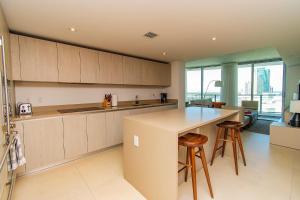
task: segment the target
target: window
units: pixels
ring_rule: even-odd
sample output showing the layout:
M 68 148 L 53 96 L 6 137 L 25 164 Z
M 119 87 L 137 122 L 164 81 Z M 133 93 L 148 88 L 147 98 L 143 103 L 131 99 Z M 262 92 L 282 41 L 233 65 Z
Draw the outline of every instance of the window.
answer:
M 202 91 L 201 85 L 202 79 L 201 81 L 202 76 L 202 72 L 201 68 L 196 68 L 198 69 L 190 69 L 186 70 L 186 100 L 188 101 L 192 100 L 201 99 L 201 95 Z
M 205 94 L 205 98 L 212 98 L 213 101 L 220 101 L 221 92 L 221 88 L 219 87 L 215 87 L 215 84 L 214 84 L 216 80 L 221 80 L 221 71 L 222 73 L 221 67 L 198 67 L 200 68 L 191 69 L 187 69 L 186 72 L 186 101 L 197 100 L 198 100 L 202 99 Z
M 245 100 L 251 100 L 251 84 L 252 76 L 251 78 L 252 70 L 252 66 L 251 64 L 249 65 L 240 65 L 238 68 L 238 105 L 240 106 L 242 101 Z
M 203 81 L 203 85 L 205 98 L 211 98 L 215 100 L 216 101 L 220 101 L 221 91 L 221 87 L 215 87 L 215 81 L 221 80 L 222 73 L 221 67 L 210 67 L 208 68 L 204 68 L 203 72 L 203 76 L 204 80 Z
M 268 115 L 277 116 L 281 114 L 282 110 L 283 95 L 282 91 L 283 87 L 283 61 L 276 61 L 274 62 L 267 62 L 254 64 L 240 65 L 238 67 L 238 105 L 241 105 L 241 101 L 246 100 L 251 100 L 258 101 L 259 105 L 258 110 L 260 115 Z

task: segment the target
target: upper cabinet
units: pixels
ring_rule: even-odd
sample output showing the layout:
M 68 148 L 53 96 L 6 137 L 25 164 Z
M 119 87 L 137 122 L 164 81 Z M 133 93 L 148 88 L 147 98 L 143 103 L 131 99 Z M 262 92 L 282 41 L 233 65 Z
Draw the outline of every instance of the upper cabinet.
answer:
M 99 74 L 99 70 L 98 51 L 82 48 L 80 48 L 80 52 L 81 72 L 81 82 L 84 83 L 97 83 L 98 81 Z
M 123 61 L 123 76 L 124 84 L 135 85 L 142 85 L 142 60 L 140 59 L 129 57 L 124 56 Z
M 11 58 L 12 78 L 14 80 L 21 80 L 21 72 L 20 59 L 19 43 L 19 39 L 18 35 L 12 34 L 10 34 L 10 40 L 11 54 Z
M 58 43 L 57 45 L 58 53 L 58 60 L 59 78 L 59 82 L 63 82 L 78 83 L 80 82 L 81 75 L 80 64 L 80 52 L 79 47 L 63 44 Z
M 123 56 L 106 52 L 99 52 L 99 60 L 100 70 L 99 83 L 112 84 L 123 84 Z
M 37 81 L 54 82 L 58 82 L 57 56 L 57 50 L 56 43 L 48 41 L 27 37 L 23 36 L 19 36 L 19 48 L 20 70 L 20 76 L 21 80 L 28 81 Z M 13 74 L 13 76 L 18 78 L 18 74 Z M 12 63 L 17 63 L 17 61 L 12 61 Z M 17 53 L 12 53 L 13 55 Z M 14 59 L 14 57 L 11 58 Z M 15 73 L 15 71 L 12 72 Z
M 30 81 L 51 82 L 80 83 L 95 83 L 102 84 L 135 85 L 164 86 L 169 86 L 171 81 L 171 68 L 169 64 L 151 61 L 105 52 L 93 50 L 85 48 L 33 38 L 19 35 L 10 34 L 12 66 L 12 80 Z

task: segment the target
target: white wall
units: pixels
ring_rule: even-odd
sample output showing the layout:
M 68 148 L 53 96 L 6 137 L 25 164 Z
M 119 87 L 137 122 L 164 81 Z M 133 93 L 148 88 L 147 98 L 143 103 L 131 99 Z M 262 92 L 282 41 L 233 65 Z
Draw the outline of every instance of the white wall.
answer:
M 147 99 L 160 99 L 160 93 L 167 91 L 163 88 L 135 87 L 115 86 L 84 84 L 70 84 L 48 83 L 35 83 L 17 82 L 15 85 L 16 102 L 30 102 L 34 106 L 60 105 L 67 104 L 93 103 L 98 102 L 102 102 L 105 94 L 107 93 L 118 94 L 118 101 L 128 101 L 135 100 L 135 97 L 137 94 L 140 100 Z
M 178 108 L 184 108 L 185 106 L 185 63 L 180 61 L 176 61 L 171 63 L 171 86 L 167 88 L 168 96 L 169 98 L 174 99 L 178 99 Z

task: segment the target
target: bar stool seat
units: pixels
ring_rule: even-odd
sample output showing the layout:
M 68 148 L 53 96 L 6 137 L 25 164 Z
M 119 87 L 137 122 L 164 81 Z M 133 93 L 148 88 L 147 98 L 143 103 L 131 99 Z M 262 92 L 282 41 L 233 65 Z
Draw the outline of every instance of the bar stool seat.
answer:
M 196 176 L 196 172 L 195 157 L 197 157 L 201 158 L 202 163 L 210 193 L 210 194 L 213 199 L 213 193 L 206 161 L 205 153 L 203 147 L 203 146 L 208 140 L 207 136 L 199 134 L 193 133 L 188 133 L 184 135 L 179 137 L 178 141 L 178 145 L 182 146 L 187 147 L 186 157 L 186 161 L 185 163 L 178 161 L 179 165 L 180 164 L 185 166 L 179 170 L 178 173 L 185 169 L 185 181 L 187 181 L 188 174 L 188 170 L 189 166 L 191 168 L 193 192 L 194 200 L 197 200 L 197 193 Z M 195 149 L 197 148 L 199 149 L 196 153 Z M 198 152 L 201 155 L 197 155 Z
M 191 133 L 187 133 L 189 134 L 184 135 L 180 137 L 179 136 L 178 144 L 183 146 L 190 147 L 198 147 L 204 144 L 208 141 L 208 137 L 200 134 Z
M 211 161 L 211 165 L 212 165 L 216 154 L 216 151 L 222 149 L 222 158 L 224 155 L 226 144 L 226 142 L 231 142 L 232 144 L 233 152 L 235 167 L 236 175 L 238 175 L 238 171 L 237 154 L 237 150 L 236 143 L 238 143 L 241 153 L 244 165 L 245 167 L 246 165 L 246 161 L 244 153 L 243 146 L 240 134 L 240 129 L 242 128 L 243 124 L 242 122 L 234 121 L 224 121 L 224 122 L 217 124 L 218 130 L 216 140 L 214 147 Z M 227 140 L 227 136 L 230 131 L 230 140 Z M 219 147 L 219 141 L 223 142 L 222 146 Z M 222 136 L 222 131 L 223 133 L 223 139 Z

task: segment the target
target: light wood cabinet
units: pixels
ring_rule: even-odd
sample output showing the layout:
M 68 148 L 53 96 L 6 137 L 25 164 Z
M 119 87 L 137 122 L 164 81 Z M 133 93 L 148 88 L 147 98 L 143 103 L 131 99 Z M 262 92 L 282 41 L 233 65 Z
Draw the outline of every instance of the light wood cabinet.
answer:
M 57 50 L 56 43 L 44 40 L 37 39 L 23 36 L 19 36 L 19 44 L 20 50 L 19 48 L 20 57 L 19 55 L 20 60 L 21 80 L 28 81 L 37 81 L 54 82 L 58 82 L 57 55 Z M 18 61 L 12 61 L 16 63 Z M 17 58 L 12 57 L 16 60 Z
M 153 86 L 161 84 L 160 83 L 160 74 L 159 67 L 156 62 L 150 61 L 143 61 L 142 64 L 143 68 L 142 75 L 143 85 L 153 85 Z
M 63 116 L 63 121 L 64 139 L 65 157 L 66 159 L 73 158 L 77 156 L 81 155 L 87 152 L 87 144 L 86 123 L 86 115 L 82 115 L 78 114 L 79 115 L 73 115 Z
M 116 145 L 122 143 L 123 139 L 123 118 L 131 113 L 130 112 L 129 110 L 125 110 L 123 111 L 111 112 L 107 112 L 106 115 L 106 121 L 107 137 L 106 144 L 109 146 Z
M 18 35 L 12 34 L 10 34 L 10 40 L 11 56 L 11 60 L 12 76 L 12 80 L 21 80 L 21 71 L 20 60 L 19 43 L 19 39 Z
M 97 83 L 98 81 L 98 77 L 100 76 L 99 71 L 99 66 L 98 51 L 82 48 L 80 48 L 80 53 L 81 71 L 81 82 L 84 83 Z
M 88 152 L 96 151 L 97 150 L 107 147 L 106 140 L 106 119 L 104 111 L 103 113 L 87 114 L 87 132 L 88 148 Z
M 25 157 L 27 161 L 26 166 L 26 171 L 29 171 L 55 163 L 64 159 L 63 134 L 63 126 L 61 117 L 56 117 L 54 118 L 45 118 L 41 119 L 27 120 L 23 122 L 24 139 L 25 153 Z
M 80 83 L 81 74 L 80 65 L 80 57 L 79 48 L 75 46 L 67 45 L 58 43 L 57 45 L 58 51 L 58 60 L 59 78 L 59 82 Z
M 143 81 L 142 80 L 142 60 L 140 59 L 124 56 L 123 59 L 123 74 L 124 84 L 135 85 L 142 85 Z
M 171 82 L 171 66 L 167 64 L 151 61 L 105 52 L 59 43 L 18 35 L 10 34 L 12 66 L 12 80 L 50 82 L 81 83 L 116 84 L 133 85 L 160 86 L 169 86 Z
M 123 56 L 115 54 L 104 52 L 99 52 L 99 58 L 100 72 L 99 76 L 98 83 L 115 84 L 123 84 Z

